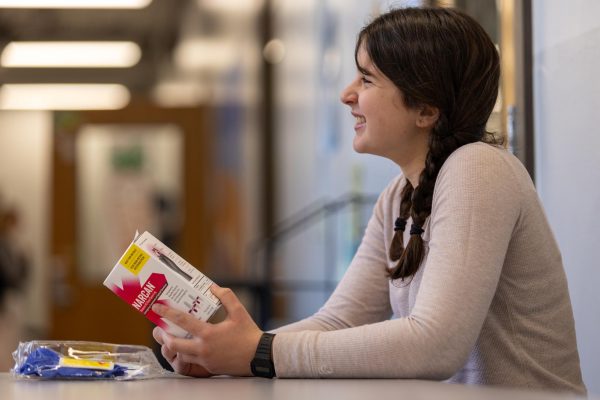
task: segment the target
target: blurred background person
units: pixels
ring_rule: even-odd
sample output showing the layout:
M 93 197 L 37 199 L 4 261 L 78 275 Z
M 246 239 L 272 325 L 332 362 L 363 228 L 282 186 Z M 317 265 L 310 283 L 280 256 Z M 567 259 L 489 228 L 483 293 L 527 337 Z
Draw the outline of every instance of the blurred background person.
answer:
M 9 205 L 4 205 L 0 200 L 0 350 L 0 371 L 7 371 L 12 365 L 11 351 L 15 349 L 21 336 L 24 323 L 23 313 L 24 301 L 24 288 L 29 272 L 29 265 L 26 255 L 19 246 L 15 238 L 15 233 L 19 225 L 19 215 L 17 209 Z

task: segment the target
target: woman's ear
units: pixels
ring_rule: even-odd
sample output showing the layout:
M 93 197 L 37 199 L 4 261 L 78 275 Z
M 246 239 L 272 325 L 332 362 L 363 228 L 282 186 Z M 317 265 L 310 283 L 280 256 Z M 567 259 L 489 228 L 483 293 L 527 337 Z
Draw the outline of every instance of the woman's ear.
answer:
M 439 118 L 440 113 L 439 108 L 428 105 L 422 105 L 419 110 L 419 113 L 417 119 L 417 126 L 420 128 L 431 128 L 435 125 Z

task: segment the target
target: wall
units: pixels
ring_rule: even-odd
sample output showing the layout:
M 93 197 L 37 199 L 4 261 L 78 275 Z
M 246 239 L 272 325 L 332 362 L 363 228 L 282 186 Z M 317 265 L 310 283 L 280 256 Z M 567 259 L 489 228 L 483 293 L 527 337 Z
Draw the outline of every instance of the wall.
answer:
M 597 17 L 600 13 L 600 2 L 581 0 L 567 2 L 556 0 L 533 1 L 535 138 L 536 144 L 536 183 L 561 249 L 568 279 L 575 316 L 578 342 L 585 383 L 591 393 L 600 394 L 600 312 L 597 305 L 600 274 L 597 252 L 600 233 L 600 184 L 600 136 L 597 131 L 600 124 L 600 87 L 598 76 L 600 69 L 600 22 Z
M 360 29 L 380 12 L 394 6 L 399 6 L 420 3 L 416 1 L 315 0 L 293 1 L 278 0 L 273 2 L 275 35 L 285 43 L 285 57 L 280 64 L 275 65 L 275 129 L 277 221 L 284 221 L 309 206 L 323 204 L 350 193 L 378 194 L 399 171 L 398 167 L 390 161 L 374 156 L 355 153 L 352 147 L 354 119 L 349 108 L 339 101 L 340 91 L 357 76 L 354 55 L 355 41 Z M 278 247 L 276 279 L 292 279 L 298 281 L 323 279 L 326 266 L 324 230 L 328 229 L 322 221 Z M 316 291 L 297 291 L 288 297 L 288 319 L 293 320 L 312 314 L 323 302 L 325 293 Z M 352 246 L 341 244 L 337 260 L 342 264 L 336 270 L 345 269 L 354 250 Z M 350 217 L 340 220 L 338 231 L 358 230 L 350 225 Z
M 0 116 L 0 192 L 5 202 L 16 206 L 20 213 L 19 242 L 27 251 L 31 264 L 30 278 L 28 282 L 25 309 L 25 323 L 31 335 L 43 334 L 48 322 L 47 306 L 49 297 L 47 279 L 52 260 L 48 260 L 48 227 L 49 217 L 50 179 L 52 132 L 52 114 L 48 112 L 15 112 L 1 111 Z

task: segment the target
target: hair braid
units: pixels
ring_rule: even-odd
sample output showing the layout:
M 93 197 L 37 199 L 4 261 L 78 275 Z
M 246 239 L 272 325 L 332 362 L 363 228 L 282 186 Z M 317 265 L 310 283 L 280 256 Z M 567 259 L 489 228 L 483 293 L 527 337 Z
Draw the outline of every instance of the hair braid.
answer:
M 434 188 L 437 177 L 443 164 L 451 153 L 459 147 L 459 142 L 450 130 L 446 116 L 441 114 L 439 119 L 431 133 L 429 140 L 429 150 L 426 157 L 425 166 L 419 177 L 419 185 L 413 191 L 411 201 L 411 208 L 410 212 L 414 225 L 419 228 L 414 231 L 420 231 L 431 212 Z M 403 280 L 415 274 L 419 267 L 424 255 L 424 247 L 421 233 L 411 232 L 409 242 L 399 258 L 397 265 L 390 274 L 390 278 Z
M 401 201 L 399 213 L 395 224 L 394 233 L 389 251 L 389 256 L 392 261 L 398 260 L 401 256 L 404 250 L 403 238 L 403 234 L 405 230 L 405 225 L 410 215 L 411 207 L 412 203 L 411 199 L 413 192 L 413 186 L 407 178 L 401 194 Z

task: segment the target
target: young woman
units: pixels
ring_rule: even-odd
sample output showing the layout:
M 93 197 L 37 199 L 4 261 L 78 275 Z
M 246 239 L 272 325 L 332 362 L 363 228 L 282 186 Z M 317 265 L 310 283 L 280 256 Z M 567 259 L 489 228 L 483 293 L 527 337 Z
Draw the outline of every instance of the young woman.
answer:
M 381 194 L 354 260 L 328 302 L 312 317 L 269 333 L 262 333 L 230 290 L 214 286 L 213 293 L 222 300 L 229 317 L 219 324 L 202 323 L 183 313 L 159 306 L 154 310 L 187 330 L 191 338 L 174 338 L 157 327 L 153 334 L 176 371 L 197 377 L 217 374 L 300 377 L 423 378 L 456 382 L 523 387 L 585 393 L 580 371 L 571 305 L 560 254 L 528 172 L 485 128 L 497 97 L 499 77 L 498 53 L 488 36 L 472 18 L 454 9 L 397 9 L 377 18 L 360 32 L 355 53 L 358 75 L 340 95 L 356 120 L 354 150 L 388 158 L 400 167 L 401 173 Z

